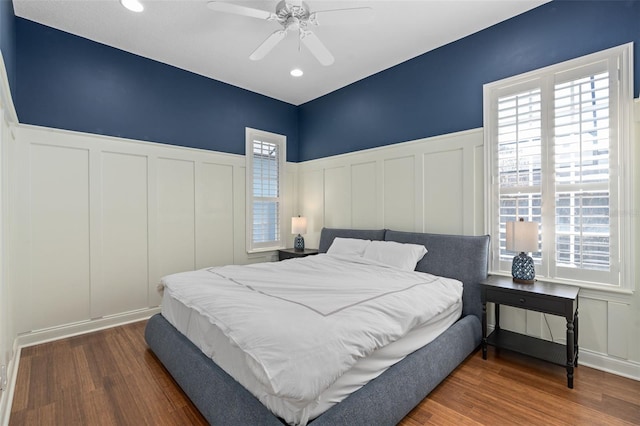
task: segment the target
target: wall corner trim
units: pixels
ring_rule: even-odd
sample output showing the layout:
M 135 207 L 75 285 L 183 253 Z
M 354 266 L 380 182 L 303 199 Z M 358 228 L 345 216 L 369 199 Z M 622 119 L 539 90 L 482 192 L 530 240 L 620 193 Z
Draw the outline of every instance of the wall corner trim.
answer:
M 8 426 L 9 422 L 14 394 L 21 351 L 17 343 L 17 339 L 15 339 L 13 346 L 13 358 L 9 360 L 7 368 L 7 379 L 8 377 L 7 387 L 0 396 L 0 425 L 4 426 Z
M 11 94 L 7 72 L 5 65 L 4 59 L 0 50 L 0 110 L 4 110 L 8 114 L 7 121 L 17 123 L 18 119 L 17 115 Z

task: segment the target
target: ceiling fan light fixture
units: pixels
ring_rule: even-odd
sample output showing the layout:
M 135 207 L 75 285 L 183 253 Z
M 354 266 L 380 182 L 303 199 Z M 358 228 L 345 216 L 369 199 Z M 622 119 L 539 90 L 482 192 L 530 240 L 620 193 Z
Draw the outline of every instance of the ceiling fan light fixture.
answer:
M 304 73 L 301 69 L 297 68 L 295 68 L 290 71 L 290 75 L 294 77 L 301 77 Z
M 129 10 L 135 12 L 142 12 L 144 9 L 144 7 L 140 1 L 136 0 L 120 0 L 121 5 L 128 9 Z
M 211 10 L 270 21 L 275 21 L 281 25 L 282 29 L 274 32 L 253 51 L 249 57 L 252 60 L 261 60 L 279 43 L 283 40 L 288 32 L 297 32 L 300 40 L 317 60 L 324 66 L 332 65 L 335 60 L 331 53 L 314 32 L 309 30 L 309 26 L 319 26 L 319 20 L 327 20 L 330 26 L 332 20 L 342 22 L 346 25 L 350 25 L 356 20 L 356 16 L 364 13 L 370 16 L 371 7 L 358 7 L 310 12 L 308 5 L 301 0 L 282 0 L 277 3 L 275 13 L 223 1 L 209 1 L 206 6 Z M 122 2 L 139 0 L 119 0 Z

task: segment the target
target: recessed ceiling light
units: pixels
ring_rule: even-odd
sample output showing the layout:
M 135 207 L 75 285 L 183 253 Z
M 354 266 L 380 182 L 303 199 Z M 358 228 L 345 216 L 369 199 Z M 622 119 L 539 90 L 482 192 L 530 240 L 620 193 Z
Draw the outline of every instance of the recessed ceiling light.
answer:
M 302 70 L 298 68 L 295 68 L 290 71 L 291 76 L 296 77 L 300 77 L 304 74 Z
M 136 12 L 142 12 L 144 9 L 144 7 L 140 1 L 136 0 L 120 0 L 120 3 L 126 8 L 131 11 Z

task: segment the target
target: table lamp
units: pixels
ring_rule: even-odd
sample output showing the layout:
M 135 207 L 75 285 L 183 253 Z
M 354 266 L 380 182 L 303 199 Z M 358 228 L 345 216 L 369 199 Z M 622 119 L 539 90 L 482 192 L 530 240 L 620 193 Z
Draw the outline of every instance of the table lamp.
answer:
M 526 284 L 531 284 L 535 282 L 535 272 L 533 259 L 526 253 L 538 251 L 538 222 L 525 222 L 522 218 L 518 221 L 506 222 L 506 250 L 520 252 L 518 255 L 513 258 L 512 269 L 512 276 L 514 282 Z
M 297 234 L 294 240 L 294 247 L 295 251 L 304 251 L 305 246 L 304 243 L 304 239 L 301 234 L 306 233 L 307 221 L 305 217 L 292 217 L 291 230 L 292 234 Z

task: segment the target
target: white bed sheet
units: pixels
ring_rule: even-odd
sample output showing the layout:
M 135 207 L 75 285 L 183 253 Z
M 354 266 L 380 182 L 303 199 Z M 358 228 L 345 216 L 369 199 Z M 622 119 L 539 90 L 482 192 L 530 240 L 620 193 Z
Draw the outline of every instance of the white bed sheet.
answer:
M 258 379 L 247 362 L 245 353 L 217 326 L 212 323 L 210 318 L 172 297 L 166 290 L 163 295 L 162 312 L 164 317 L 200 349 L 253 394 L 274 413 L 291 424 L 303 425 L 342 400 L 410 353 L 432 341 L 460 317 L 463 302 L 459 299 L 433 317 L 409 331 L 404 337 L 376 350 L 368 356 L 359 360 L 318 396 L 311 401 L 306 401 L 304 406 L 293 404 L 286 398 L 279 398 Z M 297 259 L 288 262 L 299 262 L 305 259 Z

